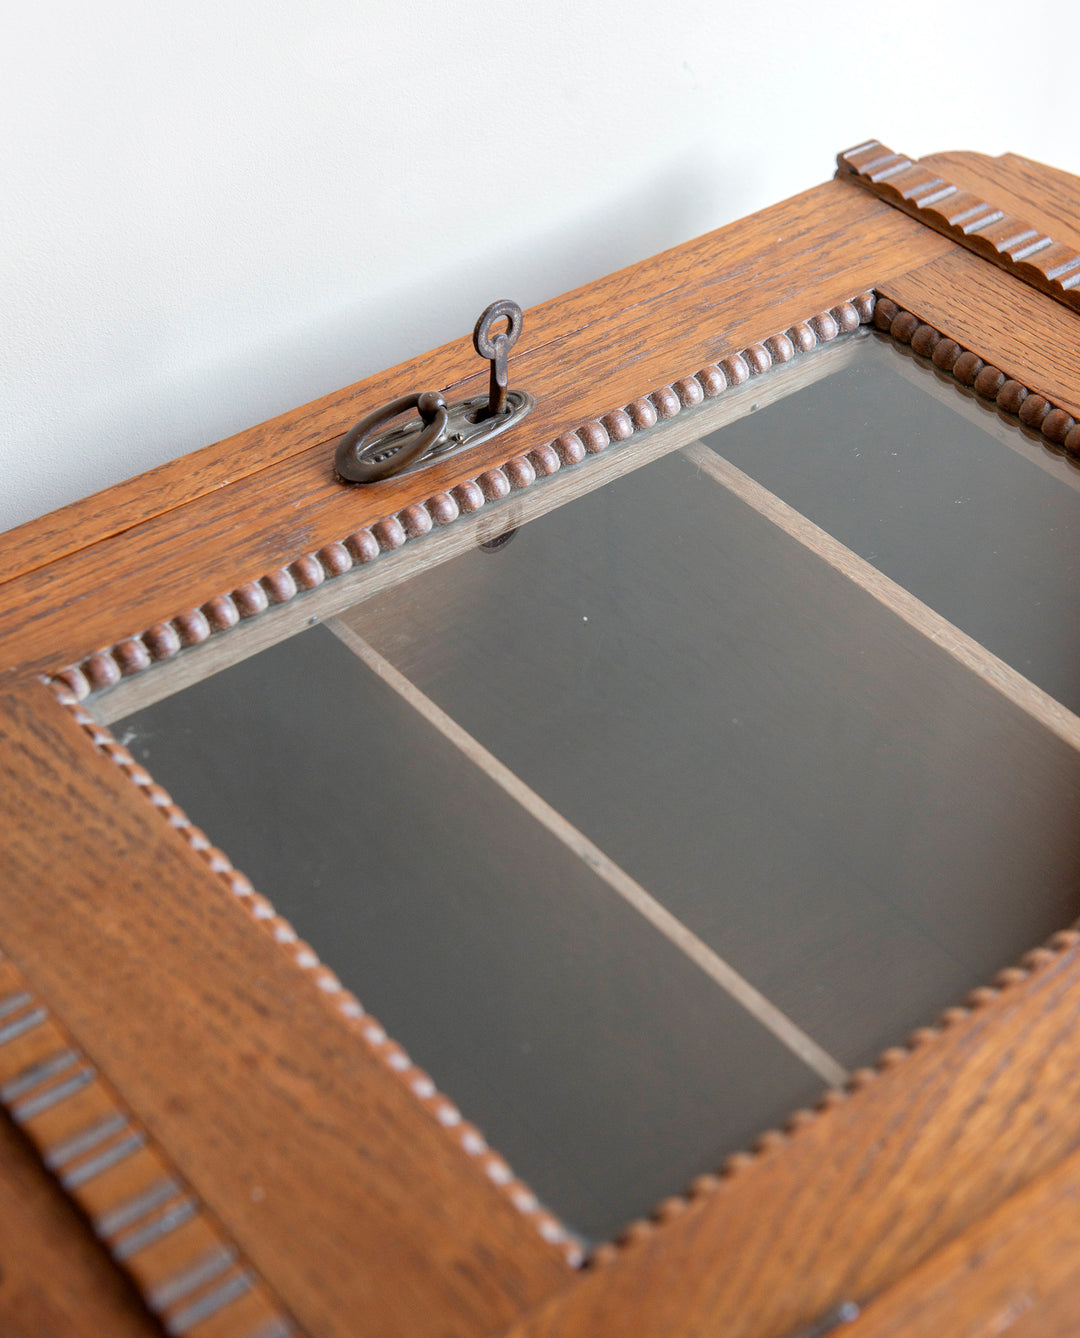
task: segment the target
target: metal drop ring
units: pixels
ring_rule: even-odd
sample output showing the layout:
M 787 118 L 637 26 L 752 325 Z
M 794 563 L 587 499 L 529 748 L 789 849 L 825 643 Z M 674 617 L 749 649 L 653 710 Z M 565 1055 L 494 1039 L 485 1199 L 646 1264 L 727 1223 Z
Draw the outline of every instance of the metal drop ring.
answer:
M 428 391 L 394 399 L 358 422 L 339 441 L 335 454 L 335 470 L 344 481 L 357 483 L 371 483 L 393 476 L 436 447 L 446 434 L 449 422 L 445 401 L 441 393 Z M 403 434 L 400 444 L 366 443 L 393 418 L 412 409 L 417 409 L 424 425 L 421 431 Z

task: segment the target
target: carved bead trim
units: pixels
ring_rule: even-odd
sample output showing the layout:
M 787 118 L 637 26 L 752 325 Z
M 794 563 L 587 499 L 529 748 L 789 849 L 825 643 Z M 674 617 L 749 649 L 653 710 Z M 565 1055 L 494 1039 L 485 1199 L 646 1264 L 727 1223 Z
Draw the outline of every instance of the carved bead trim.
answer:
M 150 1310 L 160 1319 L 167 1333 L 197 1338 L 212 1333 L 215 1338 L 287 1338 L 299 1330 L 251 1266 L 113 1090 L 36 997 L 14 962 L 0 953 L 0 1103 L 38 1151 L 43 1162 L 84 1213 L 116 1263 L 130 1276 Z
M 853 1071 L 844 1089 L 827 1089 L 813 1109 L 798 1109 L 786 1120 L 782 1129 L 768 1130 L 757 1137 L 750 1151 L 738 1152 L 727 1157 L 717 1172 L 696 1176 L 684 1194 L 664 1199 L 654 1210 L 650 1218 L 636 1220 L 625 1227 L 614 1243 L 606 1243 L 594 1249 L 587 1266 L 604 1267 L 620 1261 L 636 1246 L 650 1239 L 663 1225 L 682 1215 L 693 1205 L 728 1189 L 732 1180 L 783 1149 L 811 1125 L 875 1081 L 882 1074 L 904 1062 L 913 1053 L 931 1044 L 1034 974 L 1047 969 L 1080 944 L 1080 931 L 1068 928 L 1053 935 L 1046 944 L 1026 953 L 1018 964 L 998 972 L 991 985 L 978 986 L 969 993 L 962 1005 L 944 1009 L 935 1025 L 916 1028 L 902 1045 L 886 1048 L 874 1066 Z
M 884 200 L 1072 308 L 1080 311 L 1080 254 L 1073 245 L 1057 242 L 1038 228 L 941 178 L 931 169 L 894 152 L 874 139 L 838 155 L 838 176 L 849 176 Z
M 253 919 L 284 950 L 326 1002 L 397 1077 L 426 1112 L 481 1169 L 483 1173 L 522 1215 L 530 1220 L 541 1237 L 560 1252 L 572 1268 L 582 1265 L 583 1251 L 555 1215 L 542 1206 L 527 1185 L 515 1175 L 503 1157 L 489 1147 L 479 1129 L 465 1120 L 455 1104 L 438 1090 L 429 1075 L 414 1064 L 406 1052 L 361 1005 L 295 930 L 232 864 L 225 852 L 212 846 L 208 838 L 119 742 L 82 707 L 68 687 L 59 682 L 52 682 L 53 691 L 59 702 L 68 708 L 96 748 L 116 764 L 162 816 L 213 871 L 230 894 L 240 899 Z
M 1042 431 L 1047 441 L 1080 458 L 1080 428 L 1072 417 L 889 300 L 867 292 L 634 401 L 451 489 L 432 496 L 289 565 L 55 674 L 49 681 L 59 701 L 69 708 L 97 747 L 121 766 L 160 811 L 301 967 L 443 1127 L 454 1131 L 463 1150 L 481 1160 L 489 1179 L 502 1188 L 518 1210 L 534 1218 L 542 1238 L 559 1247 L 573 1266 L 599 1267 L 612 1264 L 698 1201 L 723 1190 L 733 1178 L 786 1145 L 800 1131 L 921 1048 L 1080 944 L 1080 931 L 1065 929 L 967 996 L 964 1006 L 946 1008 L 935 1025 L 915 1029 L 904 1044 L 884 1050 L 874 1067 L 854 1071 L 844 1089 L 825 1090 L 814 1109 L 795 1110 L 782 1129 L 765 1131 L 751 1148 L 728 1156 L 717 1172 L 697 1176 L 684 1194 L 664 1198 L 649 1218 L 632 1221 L 613 1242 L 599 1245 L 586 1260 L 577 1244 L 477 1131 L 364 1009 L 292 928 L 231 864 L 119 743 L 80 704 L 87 696 L 234 625 L 239 621 L 352 569 L 514 491 L 557 472 L 680 413 L 862 325 L 871 323 L 1020 420 Z M 140 643 L 148 660 L 132 644 Z
M 80 705 L 90 695 L 225 632 L 237 624 L 377 558 L 481 508 L 607 448 L 722 393 L 871 321 L 875 296 L 868 291 L 654 391 L 458 485 L 374 523 L 262 577 L 96 653 L 46 680 L 98 749 L 114 760 L 219 876 L 231 894 L 242 898 L 253 918 L 284 948 L 330 1003 L 469 1156 L 476 1158 L 487 1176 L 522 1214 L 532 1219 L 539 1234 L 576 1268 L 585 1261 L 579 1244 L 537 1198 L 434 1083 L 385 1032 L 292 927 L 190 820 L 120 743 Z
M 874 294 L 864 293 L 686 376 L 635 400 L 475 477 L 405 508 L 262 577 L 91 655 L 53 675 L 80 701 L 214 636 L 347 572 L 467 515 L 608 448 L 721 394 L 729 387 L 737 386 L 871 321 Z
M 845 1088 L 825 1090 L 815 1108 L 794 1111 L 781 1130 L 769 1130 L 757 1137 L 751 1150 L 734 1153 L 724 1160 L 718 1172 L 697 1176 L 684 1195 L 664 1199 L 647 1219 L 639 1219 L 626 1226 L 615 1242 L 601 1245 L 590 1256 L 589 1267 L 605 1266 L 622 1259 L 628 1249 L 649 1239 L 664 1223 L 682 1215 L 693 1203 L 724 1190 L 732 1178 L 748 1170 L 765 1157 L 781 1149 L 811 1123 L 917 1051 L 936 1040 L 1036 972 L 1047 968 L 1080 944 L 1080 931 L 1068 928 L 1053 935 L 1046 944 L 1027 952 L 1017 965 L 1000 970 L 990 985 L 977 986 L 968 994 L 963 1005 L 944 1008 L 936 1024 L 915 1029 L 903 1044 L 885 1049 L 873 1067 L 853 1071 Z M 1070 414 L 1035 393 L 887 298 L 875 297 L 872 318 L 873 326 L 932 362 L 935 367 L 1034 430 L 1039 430 L 1050 445 L 1080 460 L 1080 426 Z
M 1039 433 L 1051 447 L 1080 461 L 1080 426 L 1071 414 L 979 357 L 887 298 L 878 298 L 874 307 L 873 325 L 900 343 L 909 345 L 916 354 L 930 360 L 936 368 L 996 406 L 1000 412 L 1018 419 L 1026 427 Z

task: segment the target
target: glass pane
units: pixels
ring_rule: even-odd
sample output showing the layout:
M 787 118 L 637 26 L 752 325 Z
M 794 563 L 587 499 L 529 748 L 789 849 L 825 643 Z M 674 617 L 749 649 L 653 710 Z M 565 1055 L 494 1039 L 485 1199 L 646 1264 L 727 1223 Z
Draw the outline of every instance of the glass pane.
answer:
M 968 422 L 925 374 L 922 390 L 892 354 L 864 338 L 856 365 L 530 523 L 494 552 L 475 548 L 123 721 L 120 736 L 569 1224 L 602 1238 L 796 1107 L 1078 915 L 1080 762 L 1066 712 L 1048 728 L 1046 704 L 950 651 L 940 615 L 901 616 L 861 575 L 860 552 L 972 635 L 1010 634 L 1027 617 L 1028 654 L 1070 675 L 1052 536 L 1074 521 L 1078 497 L 1017 432 L 1011 448 L 997 419 Z M 857 550 L 852 560 L 824 557 L 761 488 L 735 486 L 726 456 Z M 999 532 L 994 564 L 973 561 L 964 580 L 952 569 L 978 536 Z M 982 517 L 955 542 L 951 518 L 976 514 Z M 907 415 L 913 446 L 901 447 L 895 416 Z M 1040 600 L 1057 610 L 1043 625 L 1029 607 Z
M 850 366 L 790 398 L 744 418 L 706 439 L 718 452 L 1070 708 L 1080 712 L 1080 619 L 1076 615 L 1080 568 L 1080 467 L 1048 448 L 1044 439 L 1001 420 L 997 411 L 885 340 L 867 340 Z
M 550 833 L 326 630 L 317 627 L 128 720 L 121 736 L 163 783 L 359 996 L 363 1003 L 571 1226 L 601 1239 L 814 1095 L 822 1082 Z
M 472 554 L 346 616 L 351 627 L 848 1066 L 861 1064 L 1077 914 L 1080 842 L 1069 814 L 1080 780 L 1080 756 L 875 599 L 706 476 L 680 452 L 526 529 L 500 554 Z

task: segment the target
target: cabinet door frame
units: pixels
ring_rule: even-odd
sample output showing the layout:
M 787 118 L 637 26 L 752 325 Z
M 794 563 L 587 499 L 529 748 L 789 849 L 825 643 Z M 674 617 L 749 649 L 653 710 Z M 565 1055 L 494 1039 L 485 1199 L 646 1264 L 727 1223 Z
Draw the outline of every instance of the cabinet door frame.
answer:
M 511 373 L 538 398 L 527 420 L 470 453 L 371 488 L 347 489 L 332 477 L 333 442 L 383 400 L 421 388 L 478 394 L 486 378 L 464 338 L 11 532 L 0 568 L 0 750 L 6 766 L 1 947 L 25 1016 L 37 1007 L 94 1077 L 87 1082 L 196 1205 L 198 1251 L 221 1245 L 250 1283 L 216 1312 L 214 1334 L 254 1334 L 258 1323 L 314 1333 L 364 1334 L 677 1335 L 704 1332 L 778 1338 L 848 1299 L 867 1300 L 1070 1154 L 1080 1140 L 1068 1115 L 1080 1096 L 1080 935 L 1068 928 L 848 1083 L 658 1209 L 580 1269 L 576 1244 L 420 1070 L 83 705 L 88 694 L 198 655 L 285 634 L 330 590 L 395 569 L 437 542 L 501 532 L 539 484 L 646 445 L 659 427 L 691 429 L 700 405 L 777 375 L 862 323 L 872 324 L 1061 447 L 1080 413 L 1075 310 L 844 177 L 530 311 Z M 1030 208 L 1066 244 L 1080 233 L 1080 182 L 1020 160 L 944 155 L 927 163 L 960 185 L 1012 202 L 1039 186 Z M 160 1299 L 188 1257 L 167 1250 L 122 1260 L 143 1296 L 173 1318 L 182 1302 Z M 22 1126 L 46 1161 L 70 1135 L 63 1101 Z M 133 1188 L 118 1180 L 108 1203 L 91 1180 L 69 1193 L 97 1224 Z

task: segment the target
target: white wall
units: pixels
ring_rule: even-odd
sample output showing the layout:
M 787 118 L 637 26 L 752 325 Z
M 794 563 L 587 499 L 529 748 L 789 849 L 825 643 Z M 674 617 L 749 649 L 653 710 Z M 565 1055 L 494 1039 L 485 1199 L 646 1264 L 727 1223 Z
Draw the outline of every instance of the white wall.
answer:
M 872 135 L 913 155 L 949 148 L 1020 152 L 1080 173 L 1080 141 L 1071 74 L 1054 36 L 1067 37 L 1064 4 L 894 5 L 773 0 L 767 5 L 718 0 L 500 0 L 399 0 L 40 0 L 7 9 L 0 51 L 4 319 L 0 325 L 0 530 L 467 331 L 487 300 L 511 295 L 526 306 L 828 178 L 836 151 Z

